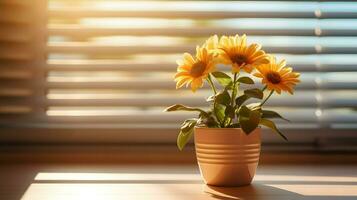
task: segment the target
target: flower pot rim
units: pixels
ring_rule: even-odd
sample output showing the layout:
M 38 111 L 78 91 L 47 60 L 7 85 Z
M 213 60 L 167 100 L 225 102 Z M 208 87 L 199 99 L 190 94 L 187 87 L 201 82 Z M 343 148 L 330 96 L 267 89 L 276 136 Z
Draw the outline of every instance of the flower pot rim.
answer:
M 195 129 L 203 129 L 218 130 L 242 130 L 242 128 L 215 128 L 203 127 L 195 126 Z M 258 127 L 254 130 L 258 129 L 261 129 L 261 127 Z

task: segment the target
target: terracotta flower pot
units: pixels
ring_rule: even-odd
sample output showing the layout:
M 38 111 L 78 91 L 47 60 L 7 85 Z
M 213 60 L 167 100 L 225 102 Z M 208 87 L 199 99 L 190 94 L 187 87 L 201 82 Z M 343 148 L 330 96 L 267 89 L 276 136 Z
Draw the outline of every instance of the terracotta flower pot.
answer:
M 250 184 L 255 174 L 259 159 L 261 146 L 261 131 L 259 127 L 248 135 L 247 135 L 239 128 L 202 128 L 196 127 L 194 135 L 195 143 L 196 155 L 201 174 L 206 184 L 216 186 L 241 186 Z

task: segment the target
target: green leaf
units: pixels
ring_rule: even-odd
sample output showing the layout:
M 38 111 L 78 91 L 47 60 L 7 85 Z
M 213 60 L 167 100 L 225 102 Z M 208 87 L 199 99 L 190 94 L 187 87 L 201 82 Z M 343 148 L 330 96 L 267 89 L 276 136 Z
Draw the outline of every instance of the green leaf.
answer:
M 217 104 L 228 105 L 230 104 L 231 98 L 227 90 L 223 90 L 225 91 L 219 92 L 216 96 L 215 101 Z
M 204 110 L 197 108 L 196 108 L 185 106 L 181 104 L 176 104 L 174 105 L 173 105 L 169 107 L 168 107 L 163 111 L 165 112 L 180 111 L 196 111 L 206 115 L 208 115 Z
M 206 127 L 213 128 L 219 128 L 220 126 L 219 124 L 214 117 L 210 116 L 212 117 L 205 118 L 201 120 L 201 126 L 202 124 L 205 125 Z
M 209 96 L 206 100 L 207 102 L 211 102 L 214 101 L 216 95 L 213 95 Z
M 228 126 L 226 127 L 229 128 L 240 128 L 240 124 L 238 123 L 234 123 Z
M 182 151 L 185 146 L 189 141 L 191 139 L 194 132 L 194 128 L 197 123 L 197 120 L 186 120 L 183 124 L 181 128 L 180 132 L 177 138 L 177 145 L 180 151 Z
M 189 119 L 185 120 L 183 124 L 181 125 L 181 129 L 183 132 L 187 132 L 189 130 L 193 123 L 197 124 L 197 119 L 192 118 L 194 119 Z
M 253 103 L 246 105 L 250 110 L 257 110 L 261 111 L 261 103 Z
M 291 121 L 283 117 L 278 113 L 274 111 L 268 110 L 262 110 L 262 118 L 279 118 L 289 122 Z
M 246 95 L 242 95 L 238 97 L 237 97 L 235 101 L 237 107 L 239 108 L 245 101 L 249 99 L 250 98 Z
M 208 115 L 204 115 L 200 114 L 199 117 L 198 121 L 197 119 L 197 124 L 195 125 L 201 126 L 199 125 L 203 125 L 210 128 L 219 128 L 219 123 L 217 122 L 215 117 L 214 116 L 212 111 L 210 111 L 209 110 Z
M 246 84 L 254 84 L 253 78 L 252 80 L 250 77 L 241 77 L 236 81 L 238 82 Z
M 239 111 L 239 117 L 238 119 L 241 127 L 246 134 L 248 134 L 250 133 L 258 127 L 260 121 L 261 115 L 261 114 L 259 111 L 255 110 L 251 110 L 247 107 L 246 106 L 242 106 Z
M 265 126 L 268 127 L 281 136 L 284 140 L 288 141 L 287 137 L 281 133 L 282 132 L 278 129 L 273 121 L 267 119 L 261 118 L 260 120 L 260 124 Z
M 226 85 L 224 89 L 227 90 L 232 90 L 233 88 L 233 82 L 232 81 L 227 85 Z
M 245 117 L 245 118 L 249 119 L 250 113 L 250 109 L 246 106 L 242 106 L 239 110 L 239 114 L 241 117 Z
M 225 87 L 231 83 L 232 81 L 231 77 L 228 75 L 222 72 L 216 71 L 217 72 L 212 72 L 212 74 L 218 82 L 220 84 L 224 87 Z
M 235 110 L 233 106 L 229 105 L 227 105 L 225 109 L 225 115 L 233 119 L 235 116 Z
M 260 99 L 263 99 L 264 94 L 263 93 L 260 89 L 255 88 L 253 89 L 249 89 L 244 91 L 244 94 L 248 96 L 248 97 Z
M 215 106 L 215 112 L 214 112 L 217 119 L 219 123 L 222 123 L 224 119 L 225 115 L 225 106 L 218 104 Z

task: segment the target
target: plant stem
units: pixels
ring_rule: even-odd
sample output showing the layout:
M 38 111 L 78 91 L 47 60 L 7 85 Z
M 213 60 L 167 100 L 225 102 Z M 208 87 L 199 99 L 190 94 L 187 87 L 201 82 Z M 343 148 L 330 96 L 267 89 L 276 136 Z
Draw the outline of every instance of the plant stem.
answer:
M 225 115 L 221 126 L 224 127 L 225 127 L 226 123 L 226 121 L 228 117 L 229 116 Z
M 262 90 L 263 93 L 266 89 L 268 87 L 266 86 L 265 86 Z
M 209 84 L 210 85 L 212 90 L 213 90 L 214 94 L 217 94 L 217 91 L 215 87 L 213 82 L 212 81 L 211 76 L 212 75 L 208 74 L 207 80 Z
M 239 75 L 238 73 L 234 73 L 233 86 L 231 98 L 231 105 L 234 109 L 235 107 L 235 96 L 236 98 L 238 88 L 236 88 L 237 86 L 237 82 L 236 82 Z M 229 116 L 226 115 L 223 122 L 225 127 L 226 123 L 227 125 L 230 125 L 230 124 L 234 118 L 232 119 L 227 117 Z M 228 124 L 226 122 L 227 118 L 229 120 L 228 123 Z M 238 82 L 238 86 L 239 88 L 239 84 Z
M 211 77 L 211 74 L 208 74 L 207 81 L 209 84 L 211 88 L 214 93 L 215 96 L 217 93 L 217 91 Z M 218 123 L 221 127 L 221 122 L 219 121 L 217 117 L 216 106 L 216 100 L 214 100 L 213 107 L 213 112 L 216 117 Z
M 263 106 L 266 102 L 271 96 L 274 92 L 274 90 L 271 90 L 271 91 L 267 97 L 260 105 L 261 106 Z
M 236 87 L 237 73 L 234 73 L 233 88 L 232 92 L 231 103 L 232 107 L 234 107 L 234 103 L 236 94 Z

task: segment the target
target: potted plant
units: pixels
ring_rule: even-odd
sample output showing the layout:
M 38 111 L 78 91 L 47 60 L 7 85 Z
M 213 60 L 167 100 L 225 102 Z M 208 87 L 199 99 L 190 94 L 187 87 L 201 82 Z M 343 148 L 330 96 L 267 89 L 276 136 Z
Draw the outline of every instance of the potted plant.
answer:
M 285 91 L 293 94 L 294 87 L 299 81 L 299 73 L 293 72 L 291 67 L 287 67 L 285 60 L 279 61 L 272 55 L 265 53 L 259 44 L 247 44 L 246 35 L 224 36 L 220 37 L 213 35 L 201 46 L 197 46 L 195 57 L 185 52 L 182 60 L 177 61 L 178 66 L 175 78 L 177 88 L 190 85 L 193 92 L 202 87 L 205 81 L 211 87 L 213 94 L 206 99 L 210 106 L 208 110 L 177 104 L 166 108 L 165 112 L 178 111 L 187 111 L 198 112 L 198 117 L 184 120 L 177 139 L 178 147 L 181 151 L 194 134 L 196 156 L 205 184 L 217 186 L 237 186 L 250 184 L 254 176 L 259 161 L 261 141 L 261 126 L 265 126 L 271 129 L 287 141 L 287 139 L 279 130 L 271 119 L 276 118 L 286 119 L 276 112 L 271 110 L 267 110 L 263 108 L 268 99 L 275 93 L 280 94 Z M 227 70 L 217 71 L 217 65 L 223 65 Z M 253 76 L 261 80 L 261 84 L 255 84 Z M 224 73 L 231 70 L 231 74 Z

